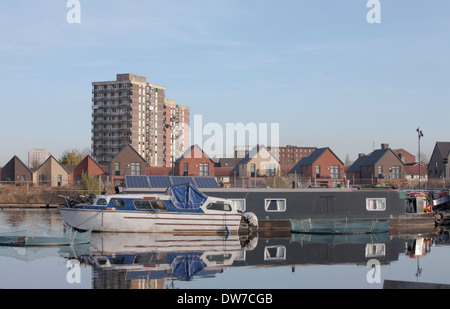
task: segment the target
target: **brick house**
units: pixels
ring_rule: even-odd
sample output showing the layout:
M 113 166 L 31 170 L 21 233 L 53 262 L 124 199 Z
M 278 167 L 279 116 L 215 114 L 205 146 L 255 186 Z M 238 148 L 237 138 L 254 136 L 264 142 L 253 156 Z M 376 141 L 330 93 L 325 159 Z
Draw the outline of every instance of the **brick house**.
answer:
M 205 154 L 201 148 L 197 145 L 191 145 L 183 154 L 183 155 L 176 160 L 174 166 L 174 176 L 214 176 L 214 161 L 210 157 Z
M 345 185 L 344 176 L 344 164 L 333 152 L 330 148 L 325 147 L 323 148 L 319 148 L 315 150 L 307 157 L 300 160 L 288 173 L 296 183 L 295 182 L 296 187 L 300 182 L 304 184 L 308 182 L 310 186 L 319 186 L 334 187 L 338 185 Z
M 125 179 L 125 175 L 134 175 L 132 176 L 145 175 L 146 173 L 146 161 L 131 145 L 127 145 L 110 161 L 109 168 L 109 172 L 110 182 L 114 185 L 120 185 Z
M 33 180 L 33 174 L 27 165 L 16 156 L 14 156 L 1 170 L 1 181 L 4 182 L 9 183 L 28 182 Z
M 411 164 L 416 163 L 416 157 L 407 151 L 401 148 L 402 149 L 393 149 L 393 151 L 399 158 L 404 164 Z
M 401 181 L 405 179 L 405 165 L 395 153 L 390 149 L 388 144 L 382 144 L 380 149 L 375 150 L 371 153 L 367 155 L 360 153 L 358 159 L 347 169 L 346 174 L 347 178 L 352 185 L 379 184 L 390 184 Z
M 50 157 L 43 163 L 39 167 L 33 174 L 33 182 L 37 185 L 45 185 L 54 187 L 59 186 L 67 185 L 70 183 L 69 174 L 65 166 L 60 164 L 51 154 Z
M 433 152 L 428 165 L 428 179 L 441 179 L 443 178 L 448 179 L 450 175 L 450 167 L 448 163 L 450 155 L 450 142 L 436 142 Z
M 92 157 L 88 155 L 76 166 L 70 174 L 69 177 L 72 182 L 79 183 L 81 180 L 82 174 L 85 173 L 90 176 L 97 176 L 102 177 L 104 181 L 106 177 L 106 172 L 100 167 Z

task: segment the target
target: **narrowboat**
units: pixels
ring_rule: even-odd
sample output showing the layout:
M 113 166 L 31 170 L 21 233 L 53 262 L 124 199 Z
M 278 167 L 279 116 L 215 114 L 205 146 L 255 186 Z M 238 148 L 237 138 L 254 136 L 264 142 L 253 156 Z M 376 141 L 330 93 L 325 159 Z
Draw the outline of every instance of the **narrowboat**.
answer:
M 254 213 L 259 221 L 259 231 L 266 230 L 279 230 L 303 233 L 373 233 L 416 228 L 434 230 L 435 224 L 435 207 L 429 204 L 442 204 L 442 201 L 431 198 L 422 201 L 422 195 L 412 194 L 408 192 L 388 189 L 384 190 L 337 188 L 276 189 L 272 188 L 231 188 L 229 189 L 204 189 L 205 193 L 231 200 L 243 210 Z
M 80 230 L 90 230 L 94 232 L 139 232 L 150 233 L 154 232 L 163 233 L 198 233 L 220 232 L 228 234 L 233 234 L 238 232 L 240 228 L 257 224 L 257 220 L 252 213 L 243 213 L 237 210 L 234 203 L 227 199 L 208 196 L 201 192 L 198 188 L 191 184 L 172 185 L 162 194 L 156 193 L 97 195 L 92 203 L 85 203 L 73 205 L 68 204 L 58 208 L 67 225 Z

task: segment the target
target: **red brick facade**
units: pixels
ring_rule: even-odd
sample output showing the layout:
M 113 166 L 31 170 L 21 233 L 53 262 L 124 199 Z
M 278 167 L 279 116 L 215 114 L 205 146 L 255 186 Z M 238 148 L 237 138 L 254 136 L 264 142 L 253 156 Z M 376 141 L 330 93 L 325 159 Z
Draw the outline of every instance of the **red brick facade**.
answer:
M 197 146 L 192 146 L 175 162 L 174 175 L 177 176 L 214 176 L 214 162 Z
M 337 183 L 345 185 L 344 181 L 345 175 L 343 162 L 328 148 L 321 148 L 314 151 L 310 156 L 299 161 L 293 169 L 288 173 L 292 175 L 294 174 L 298 181 L 303 181 L 308 180 L 311 186 L 326 186 L 331 187 Z
M 105 176 L 106 174 L 104 170 L 89 156 L 87 156 L 77 165 L 69 176 L 70 181 L 75 181 L 79 179 L 81 179 L 81 174 L 82 176 L 83 172 L 88 174 L 90 176 L 96 175 L 101 176 Z

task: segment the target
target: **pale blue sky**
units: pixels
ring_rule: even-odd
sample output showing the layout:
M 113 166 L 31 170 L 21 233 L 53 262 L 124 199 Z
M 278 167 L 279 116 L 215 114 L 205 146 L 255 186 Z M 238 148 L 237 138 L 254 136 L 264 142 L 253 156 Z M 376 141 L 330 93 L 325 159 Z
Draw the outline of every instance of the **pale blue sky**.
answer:
M 131 73 L 147 76 L 149 82 L 166 86 L 166 96 L 191 108 L 191 115 L 202 115 L 204 123 L 246 123 L 275 122 L 280 124 L 280 144 L 323 147 L 329 146 L 343 161 L 347 153 L 354 160 L 359 152 L 369 153 L 383 142 L 417 155 L 417 125 L 423 130 L 422 149 L 430 156 L 436 141 L 450 141 L 450 124 L 447 120 L 450 76 L 450 2 L 446 0 L 381 0 L 381 24 L 369 24 L 365 18 L 369 10 L 366 0 L 179 0 L 147 1 L 81 0 L 81 24 L 68 24 L 66 0 L 15 0 L 3 2 L 0 11 L 0 86 L 2 111 L 0 165 L 4 165 L 15 154 L 27 162 L 27 152 L 34 148 L 45 148 L 58 158 L 65 149 L 91 147 L 91 85 L 92 81 L 113 80 L 117 73 Z

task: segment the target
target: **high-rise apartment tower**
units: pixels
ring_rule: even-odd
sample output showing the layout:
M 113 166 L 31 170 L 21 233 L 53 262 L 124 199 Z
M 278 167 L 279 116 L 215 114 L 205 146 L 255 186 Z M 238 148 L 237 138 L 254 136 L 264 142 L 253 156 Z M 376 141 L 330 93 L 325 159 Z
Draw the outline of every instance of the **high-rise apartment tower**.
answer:
M 165 87 L 146 82 L 146 77 L 130 74 L 117 74 L 116 81 L 93 82 L 92 97 L 92 154 L 99 164 L 108 164 L 117 153 L 124 147 L 129 144 L 144 158 L 150 166 L 169 167 L 174 161 L 188 146 L 189 108 L 176 104 L 175 100 L 165 98 Z

